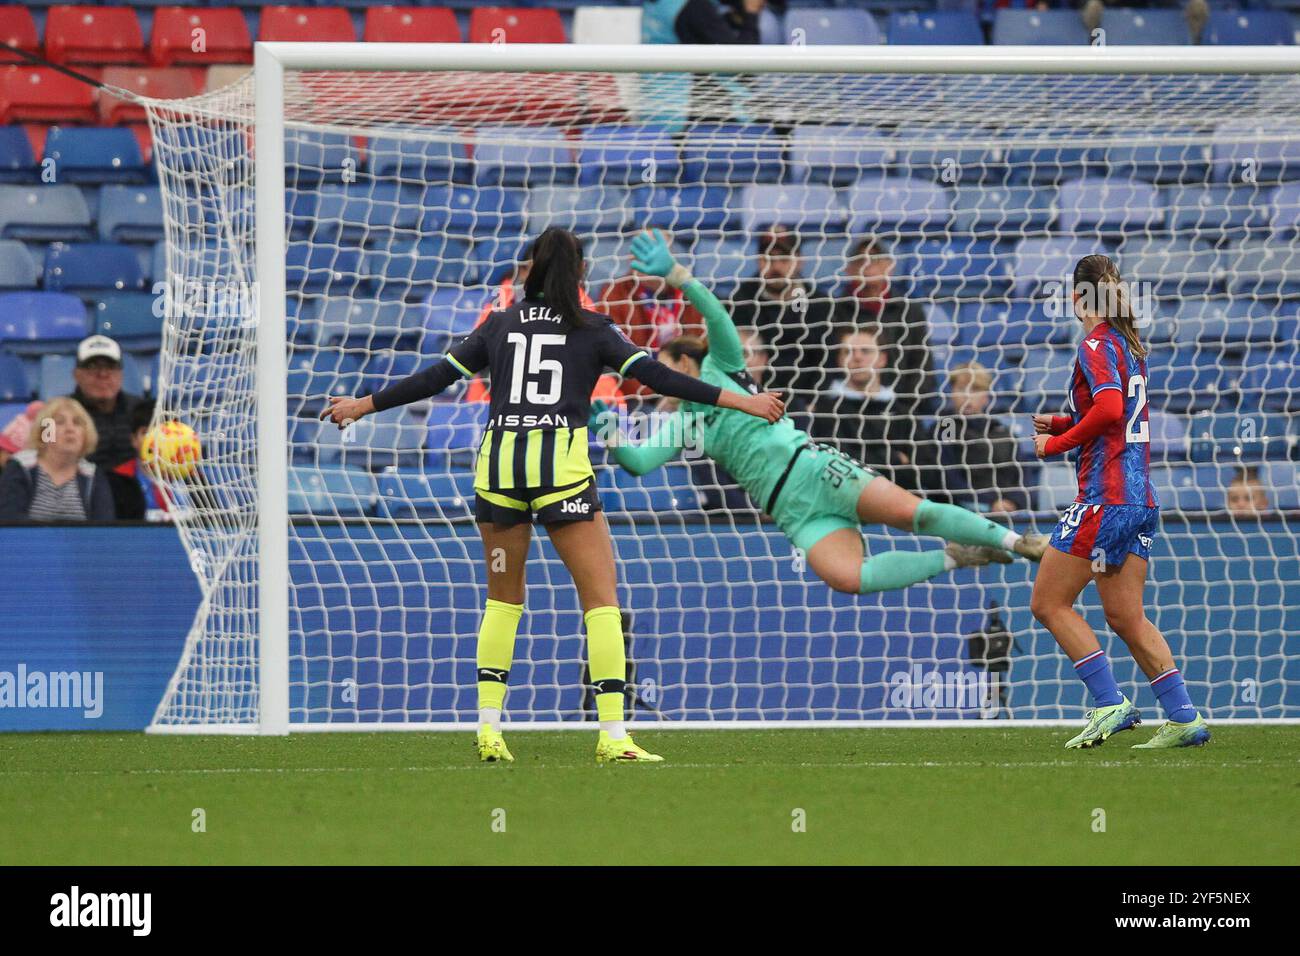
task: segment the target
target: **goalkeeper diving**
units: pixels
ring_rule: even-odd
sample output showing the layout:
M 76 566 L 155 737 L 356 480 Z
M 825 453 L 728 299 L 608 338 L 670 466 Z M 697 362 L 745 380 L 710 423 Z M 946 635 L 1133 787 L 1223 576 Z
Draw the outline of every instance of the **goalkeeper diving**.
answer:
M 724 468 L 775 522 L 821 580 L 838 592 L 869 593 L 905 588 L 957 568 L 1012 562 L 1014 554 L 1037 562 L 1047 547 L 1046 535 L 1022 534 L 956 506 L 928 501 L 905 490 L 867 466 L 832 447 L 815 443 L 786 416 L 772 423 L 730 410 L 683 401 L 640 445 L 630 444 L 617 432 L 616 418 L 603 403 L 594 403 L 591 426 L 605 440 L 620 467 L 641 476 L 669 462 L 682 451 L 693 424 L 703 439 L 703 452 Z M 634 270 L 665 279 L 670 286 L 680 289 L 706 320 L 708 347 L 702 358 L 660 356 L 665 365 L 731 392 L 754 394 L 759 390 L 747 371 L 741 339 L 731 318 L 717 298 L 681 264 L 676 262 L 661 232 L 641 232 L 631 243 Z M 946 548 L 921 551 L 893 551 L 866 556 L 860 525 L 882 524 L 919 535 L 936 536 L 948 542 Z

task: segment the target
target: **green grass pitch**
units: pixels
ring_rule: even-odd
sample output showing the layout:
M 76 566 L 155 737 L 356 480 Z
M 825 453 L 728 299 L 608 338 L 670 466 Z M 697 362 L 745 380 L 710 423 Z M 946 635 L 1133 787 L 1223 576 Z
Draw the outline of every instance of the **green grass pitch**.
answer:
M 174 737 L 133 734 L 13 734 L 0 736 L 0 864 L 728 864 L 1284 864 L 1300 857 L 1300 831 L 1293 825 L 1300 792 L 1300 727 L 1220 725 L 1205 749 L 1142 753 L 1128 747 L 1152 733 L 1147 725 L 1091 752 L 1065 752 L 1066 728 L 713 731 L 641 732 L 640 743 L 667 756 L 665 765 L 598 767 L 593 763 L 594 732 L 508 732 L 517 759 L 513 766 L 477 764 L 467 733 L 302 734 L 286 738 Z M 202 809 L 206 832 L 194 832 L 195 809 Z

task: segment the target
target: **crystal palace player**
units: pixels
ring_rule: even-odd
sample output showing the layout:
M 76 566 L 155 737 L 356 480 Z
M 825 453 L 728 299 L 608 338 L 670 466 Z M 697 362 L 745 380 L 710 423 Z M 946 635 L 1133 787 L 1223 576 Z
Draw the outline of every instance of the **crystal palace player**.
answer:
M 613 551 L 588 456 L 588 421 L 592 389 L 603 369 L 608 366 L 666 395 L 740 411 L 772 422 L 783 416 L 783 404 L 774 394 L 735 394 L 673 371 L 633 345 L 606 316 L 582 308 L 579 291 L 585 264 L 578 238 L 565 229 L 549 228 L 537 238 L 522 300 L 492 314 L 443 359 L 384 390 L 359 399 L 331 398 L 326 416 L 342 427 L 366 415 L 436 395 L 461 378 L 489 368 L 492 384 L 488 425 L 478 451 L 476 481 L 476 516 L 488 565 L 488 598 L 478 637 L 479 755 L 484 761 L 513 760 L 501 734 L 500 719 L 518 624 L 523 612 L 526 561 L 534 516 L 544 527 L 575 582 L 587 625 L 589 661 L 600 723 L 597 762 L 660 760 L 634 744 L 623 723 L 625 660 Z
M 1031 604 L 1032 613 L 1054 635 L 1092 696 L 1094 705 L 1084 730 L 1066 744 L 1067 748 L 1089 748 L 1141 722 L 1138 710 L 1120 691 L 1098 637 L 1072 606 L 1090 580 L 1095 580 L 1108 624 L 1120 636 L 1147 677 L 1169 720 L 1142 749 L 1158 749 L 1205 744 L 1211 737 L 1205 722 L 1191 701 L 1164 636 L 1145 616 L 1143 595 L 1152 543 L 1159 521 L 1159 506 L 1150 482 L 1146 350 L 1138 336 L 1128 293 L 1113 262 L 1104 255 L 1081 258 L 1074 271 L 1073 306 L 1085 329 L 1069 388 L 1070 416 L 1034 415 L 1036 452 L 1042 458 L 1077 449 L 1078 497 L 1061 518 L 1036 578 Z

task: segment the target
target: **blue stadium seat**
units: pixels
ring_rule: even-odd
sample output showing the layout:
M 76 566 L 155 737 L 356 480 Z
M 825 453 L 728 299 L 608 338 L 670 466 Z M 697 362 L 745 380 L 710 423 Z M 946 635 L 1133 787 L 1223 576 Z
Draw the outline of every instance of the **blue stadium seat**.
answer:
M 1277 342 L 1291 342 L 1296 340 L 1300 324 L 1297 314 L 1297 304 L 1293 302 L 1272 303 L 1238 298 L 1187 298 L 1177 302 L 1177 325 L 1173 340 L 1177 345 L 1190 346 L 1197 345 L 1227 347 Z
M 1074 467 L 1066 462 L 1056 461 L 1048 461 L 1041 469 L 1036 498 L 1036 506 L 1038 510 L 1048 512 L 1060 512 L 1076 499 L 1078 491 L 1077 481 Z
M 954 194 L 953 230 L 959 233 L 994 233 L 1000 238 L 1017 238 L 1046 231 L 1055 215 L 1055 189 L 1047 187 L 985 185 L 981 186 L 958 186 Z
M 630 189 L 628 203 L 630 222 L 637 226 L 662 229 L 671 236 L 686 232 L 716 231 L 737 225 L 734 189 L 721 185 L 689 185 L 678 188 L 671 186 L 644 186 Z
M 1006 295 L 1010 286 L 1006 256 L 996 241 L 963 236 L 898 243 L 893 250 L 901 268 L 911 279 L 911 294 L 924 298 L 992 298 Z
M 81 191 L 76 185 L 43 184 L 39 185 L 0 185 L 0 238 L 7 238 L 49 242 L 88 240 L 93 236 L 91 214 Z
M 339 248 L 318 244 L 292 241 L 287 244 L 286 257 L 286 286 L 288 290 L 321 291 L 328 289 L 334 294 L 347 294 L 367 277 L 362 275 L 363 253 L 357 248 Z
M 524 218 L 528 235 L 535 236 L 551 225 L 565 227 L 583 234 L 598 231 L 608 232 L 620 229 L 630 214 L 628 191 L 619 187 L 600 187 L 544 186 L 528 190 L 524 208 Z
M 700 506 L 699 496 L 686 464 L 672 463 L 643 476 L 635 476 L 621 468 L 603 469 L 598 477 L 602 504 L 607 510 L 643 513 L 668 513 L 697 510 Z
M 1212 9 L 1202 37 L 1202 42 L 1209 45 L 1293 45 L 1294 33 L 1289 13 L 1277 10 L 1226 10 Z
M 425 203 L 445 202 L 447 219 L 445 228 L 453 232 L 469 235 L 479 233 L 521 232 L 524 227 L 524 207 L 528 190 L 515 188 L 475 187 L 457 185 L 449 189 L 441 186 L 426 191 Z M 443 214 L 440 210 L 433 219 L 435 225 Z
M 799 233 L 835 231 L 848 221 L 848 211 L 833 188 L 823 185 L 758 185 L 744 188 L 741 200 L 745 232 L 756 233 L 779 222 Z
M 1048 313 L 1046 300 L 1004 299 L 984 302 L 958 303 L 954 317 L 957 324 L 959 344 L 981 348 L 1018 349 L 1040 346 L 1067 346 L 1073 341 L 1075 324 L 1072 316 L 1058 316 Z M 1058 389 L 1064 392 L 1065 386 L 1063 382 Z
M 1019 342 L 1008 341 L 1005 352 L 1000 352 L 1001 363 L 996 370 L 995 393 L 993 411 L 1001 413 L 1033 414 L 1043 412 L 1054 412 L 1063 407 L 1071 376 L 1076 350 L 1068 346 L 1035 345 L 1021 346 Z M 1019 326 L 1028 336 L 1031 326 L 1037 322 L 1032 318 Z M 1027 303 L 1020 306 L 1031 310 L 1035 303 Z
M 22 183 L 35 181 L 39 175 L 39 166 L 33 155 L 31 142 L 24 128 L 20 125 L 0 126 L 0 183 Z
M 144 163 L 136 136 L 127 127 L 85 128 L 55 126 L 50 129 L 44 144 L 44 161 L 53 163 L 60 182 L 77 183 L 143 183 L 149 178 L 149 167 Z
M 1060 230 L 1066 233 L 1113 235 L 1144 231 L 1159 227 L 1164 222 L 1165 215 L 1157 188 L 1144 182 L 1114 178 L 1088 177 L 1063 184 L 1059 190 Z
M 893 166 L 902 174 L 926 178 L 936 181 L 1004 185 L 1014 171 L 1007 167 L 1008 152 L 1003 146 L 995 145 L 989 133 L 961 126 L 901 126 L 891 138 Z
M 1171 350 L 1157 350 L 1148 359 L 1152 404 L 1169 412 L 1186 414 L 1218 408 L 1236 408 L 1240 403 L 1245 372 L 1241 353 L 1184 347 Z
M 1210 166 L 1210 134 L 1206 133 L 1206 143 L 1192 145 L 1154 142 L 1145 144 L 1129 144 L 1106 147 L 1099 152 L 1111 177 L 1132 177 L 1159 184 L 1174 183 L 1201 184 L 1208 177 Z M 1152 134 L 1175 134 L 1186 137 L 1186 128 L 1151 129 Z M 1182 14 L 1175 11 L 1143 11 L 1143 13 L 1173 13 L 1181 22 Z
M 1009 130 L 1003 134 L 1018 141 L 1009 144 L 1005 152 L 1006 178 L 1009 183 L 1018 184 L 1026 183 L 1048 185 L 1055 185 L 1066 181 L 1104 172 L 1099 150 L 1091 147 L 1075 145 L 1076 138 L 1058 131 L 1048 131 L 1045 139 L 1042 130 L 1029 129 Z M 1043 140 L 1042 144 L 1025 144 L 1026 140 Z
M 242 130 L 208 126 L 195 123 L 185 123 L 166 127 L 154 141 L 155 156 L 172 164 L 183 174 L 206 172 L 212 156 L 232 157 L 244 154 L 246 147 Z
M 290 239 L 302 239 L 310 237 L 317 231 L 318 223 L 316 215 L 320 199 L 319 192 L 315 188 L 300 190 L 288 188 L 285 194 L 285 205 L 286 217 Z M 331 223 L 319 224 L 322 238 L 330 238 L 337 228 L 337 224 Z
M 304 467 L 291 465 L 288 471 L 288 510 L 290 514 L 306 514 L 343 517 L 373 514 L 377 500 L 377 487 L 374 477 L 364 470 L 342 467 Z
M 893 12 L 887 28 L 889 45 L 983 45 L 984 39 L 978 19 L 973 12 L 965 10 L 928 10 L 920 12 Z
M 1089 32 L 1076 10 L 1030 10 L 998 9 L 995 14 L 991 42 L 996 45 L 1087 45 L 1090 41 Z
M 496 285 L 513 274 L 518 265 L 525 260 L 532 240 L 530 236 L 518 233 L 502 235 L 478 237 L 472 246 L 468 266 L 468 273 L 477 277 L 477 282 L 488 287 Z
M 459 470 L 450 474 L 430 474 L 407 472 L 388 473 L 378 476 L 378 516 L 394 519 L 431 517 L 441 519 L 466 518 L 473 513 L 475 495 L 473 487 L 474 475 L 468 470 Z
M 133 349 L 157 349 L 161 347 L 163 317 L 154 313 L 158 298 L 150 293 L 124 292 L 99 295 L 90 303 L 94 331 L 108 336 Z
M 744 184 L 777 182 L 781 179 L 784 141 L 775 134 L 771 126 L 728 123 L 695 123 L 687 130 L 688 138 L 682 150 L 681 182 L 739 185 Z
M 1120 247 L 1117 258 L 1121 273 L 1127 281 L 1140 283 L 1144 290 L 1149 287 L 1156 297 L 1203 295 L 1213 290 L 1221 281 L 1223 257 L 1220 251 L 1181 235 L 1175 237 L 1139 235 L 1127 239 Z
M 1193 462 L 1250 462 L 1273 458 L 1286 458 L 1288 451 L 1284 421 L 1276 420 L 1271 423 L 1262 415 L 1222 414 L 1203 412 L 1188 419 L 1188 445 Z
M 386 182 L 370 182 L 342 185 L 326 185 L 319 188 L 314 213 L 315 235 L 318 239 L 329 237 L 351 240 L 374 240 L 382 234 L 401 233 L 413 238 L 419 232 L 431 231 L 432 210 L 427 210 L 424 205 L 425 191 L 418 187 Z M 295 218 L 300 214 L 295 205 Z
M 577 174 L 573 144 L 560 129 L 518 126 L 480 126 L 475 130 L 474 161 L 474 181 L 480 185 L 527 186 L 564 185 L 573 183 Z
M 1275 243 L 1264 241 L 1242 243 L 1230 256 L 1228 290 L 1233 295 L 1255 298 L 1285 298 L 1300 294 L 1300 249 L 1289 243 Z
M 1256 118 L 1225 122 L 1216 127 L 1212 149 L 1213 177 L 1217 182 L 1237 182 L 1253 185 L 1258 182 L 1300 179 L 1300 144 L 1293 139 L 1294 131 L 1289 124 L 1276 120 L 1264 120 Z
M 1151 480 L 1162 508 L 1169 511 L 1203 511 L 1218 510 L 1222 507 L 1223 487 L 1219 470 L 1216 466 L 1160 465 L 1153 463 L 1151 470 Z
M 800 183 L 829 184 L 841 187 L 855 182 L 863 170 L 881 168 L 893 161 L 893 150 L 889 139 L 878 132 L 855 126 L 819 125 L 798 125 L 793 132 L 789 161 L 792 181 Z
M 1278 510 L 1292 511 L 1300 510 L 1300 464 L 1292 462 L 1272 462 L 1264 465 L 1262 477 L 1265 485 L 1268 489 L 1272 507 Z
M 152 242 L 162 240 L 164 235 L 162 202 L 158 186 L 105 185 L 100 192 L 97 218 L 99 239 L 103 242 Z
M 52 351 L 70 351 L 80 339 L 88 335 L 86 309 L 82 302 L 74 296 L 57 292 L 45 291 L 41 292 L 14 292 L 0 293 L 0 341 L 8 352 L 15 354 L 36 354 Z
M 0 351 L 0 401 L 13 402 L 24 402 L 32 397 L 32 387 L 29 381 L 24 363 L 16 356 Z
M 1105 45 L 1110 46 L 1149 45 L 1189 45 L 1192 41 L 1185 17 L 1180 10 L 1108 7 L 1104 11 L 1101 26 L 1105 33 Z
M 289 353 L 286 383 L 287 404 L 290 415 L 311 415 L 325 407 L 325 399 L 330 396 L 351 396 L 359 394 L 361 382 L 360 361 L 356 356 L 338 350 L 296 349 Z
M 1169 210 L 1168 228 L 1172 232 L 1194 232 L 1197 238 L 1213 242 L 1220 239 L 1265 238 L 1270 228 L 1271 211 L 1270 207 L 1271 191 L 1262 191 L 1254 185 L 1215 185 L 1211 186 L 1175 185 L 1160 189 L 1161 201 Z
M 1017 243 L 1012 263 L 1013 293 L 1018 298 L 1030 298 L 1045 288 L 1051 292 L 1054 284 L 1058 295 L 1072 277 L 1074 266 L 1080 258 L 1098 251 L 1095 241 L 1071 237 L 1026 238 Z
M 285 127 L 284 142 L 287 178 L 291 187 L 309 187 L 322 182 L 341 182 L 346 174 L 353 175 L 362 169 L 363 153 L 349 134 L 319 130 L 305 130 Z
M 341 460 L 345 466 L 374 471 L 386 468 L 419 468 L 427 428 L 423 417 L 407 407 L 366 418 L 343 430 L 330 422 L 321 422 L 314 444 L 324 460 Z
M 1285 183 L 1272 190 L 1270 227 L 1273 238 L 1282 242 L 1300 236 L 1300 183 Z
M 70 394 L 75 387 L 74 373 L 75 365 L 75 357 L 68 354 L 46 354 L 40 357 L 37 376 L 39 400 L 47 402 L 54 398 Z
M 370 171 L 376 179 L 398 179 L 410 183 L 443 183 L 468 181 L 472 170 L 464 144 L 426 139 L 427 132 L 417 130 L 415 137 L 409 139 L 398 136 L 378 136 L 370 138 L 367 149 Z
M 1185 460 L 1188 454 L 1187 439 L 1187 420 L 1182 416 L 1165 412 L 1158 409 L 1148 408 L 1148 417 L 1151 457 L 1153 461 L 1169 462 Z
M 377 349 L 368 352 L 363 371 L 364 382 L 363 387 L 367 393 L 378 391 L 412 374 L 427 364 L 425 356 L 415 351 L 396 349 Z
M 431 402 L 427 419 L 428 433 L 426 444 L 427 462 L 430 468 L 443 468 L 451 457 L 461 458 L 470 456 L 477 450 L 487 419 L 489 407 L 487 402 L 436 401 Z
M 933 182 L 918 178 L 900 178 L 881 176 L 864 176 L 847 191 L 847 204 L 850 214 L 848 229 L 849 234 L 914 234 L 945 227 L 951 218 L 952 193 Z
M 578 156 L 579 168 L 579 184 L 584 185 L 609 184 L 627 185 L 648 182 L 678 182 L 681 168 L 679 155 L 667 127 L 648 124 L 632 127 L 611 124 L 591 126 L 586 132 L 581 142 Z
M 494 297 L 494 292 L 484 289 L 474 289 L 454 285 L 434 287 L 422 301 L 422 312 L 420 319 L 425 330 L 430 332 L 445 333 L 448 338 L 458 338 L 468 334 L 475 326 L 484 307 Z
M 390 348 L 405 339 L 410 345 L 417 341 L 423 330 L 425 307 L 396 300 L 378 300 L 362 297 L 328 297 L 321 301 L 314 318 L 315 341 L 320 344 L 343 343 L 350 346 L 369 349 Z
M 787 11 L 783 20 L 783 42 L 812 45 L 874 45 L 884 41 L 874 18 L 866 10 L 848 9 L 805 9 L 795 8 Z
M 1242 386 L 1250 400 L 1257 401 L 1266 410 L 1292 414 L 1300 413 L 1300 350 L 1293 339 L 1273 347 L 1259 347 L 1251 350 L 1246 364 L 1247 369 Z
M 730 293 L 738 282 L 755 274 L 757 267 L 756 254 L 751 243 L 731 235 L 716 236 L 701 236 L 695 242 L 691 250 L 690 259 L 692 272 L 723 298 Z
M 16 240 L 0 240 L 0 290 L 35 289 L 40 281 L 41 267 L 25 244 Z
M 589 291 L 595 295 L 608 283 L 617 278 L 628 275 L 631 270 L 631 251 L 630 246 L 632 235 L 601 235 L 586 248 L 586 284 Z
M 140 258 L 133 248 L 124 245 L 97 243 L 53 243 L 46 253 L 44 273 L 45 286 L 47 290 L 80 293 L 107 290 L 123 292 L 145 290 L 148 284 Z
M 402 240 L 393 242 L 386 248 L 370 252 L 366 258 L 366 273 L 370 280 L 370 285 L 384 298 L 409 298 L 424 295 L 430 286 L 440 283 L 474 282 L 476 272 L 471 263 L 471 248 L 466 241 L 434 235 L 415 241 Z

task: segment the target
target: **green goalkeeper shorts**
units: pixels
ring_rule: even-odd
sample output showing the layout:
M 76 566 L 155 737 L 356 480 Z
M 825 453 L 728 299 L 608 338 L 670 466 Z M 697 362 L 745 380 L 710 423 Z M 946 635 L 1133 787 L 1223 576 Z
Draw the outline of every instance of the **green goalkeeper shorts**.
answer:
M 805 552 L 827 535 L 842 528 L 859 529 L 861 523 L 857 514 L 857 504 L 863 489 L 878 476 L 877 472 L 830 446 L 818 445 L 807 447 L 795 460 L 777 496 L 770 515 L 796 548 Z

